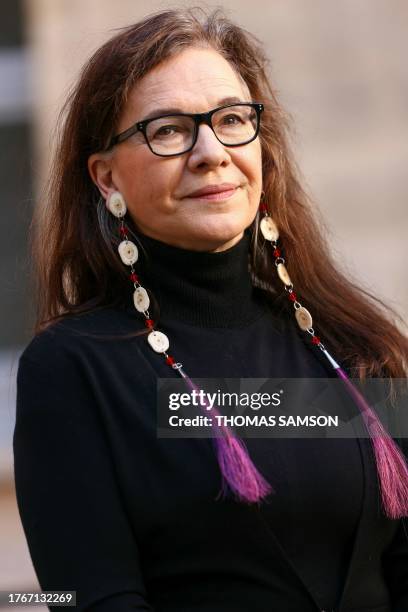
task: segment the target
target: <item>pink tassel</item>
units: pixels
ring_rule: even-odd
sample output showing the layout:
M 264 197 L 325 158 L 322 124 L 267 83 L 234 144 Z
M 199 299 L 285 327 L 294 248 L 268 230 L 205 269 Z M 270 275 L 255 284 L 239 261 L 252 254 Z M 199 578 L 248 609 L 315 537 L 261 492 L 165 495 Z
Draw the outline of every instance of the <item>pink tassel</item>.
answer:
M 341 367 L 337 366 L 335 370 L 337 374 L 344 382 L 348 391 L 361 411 L 365 424 L 370 435 L 374 451 L 383 505 L 386 515 L 392 519 L 396 519 L 408 516 L 408 467 L 404 456 L 398 446 L 390 436 L 375 413 Z
M 227 496 L 228 486 L 232 490 L 240 501 L 252 503 L 261 501 L 266 496 L 274 491 L 270 484 L 261 475 L 249 457 L 248 452 L 242 440 L 233 435 L 232 431 L 227 426 L 219 425 L 215 419 L 216 424 L 214 428 L 219 436 L 212 438 L 222 476 L 222 488 L 218 497 Z M 184 372 L 182 375 L 190 389 L 198 391 L 200 390 Z M 220 412 L 214 406 L 211 410 L 213 415 L 220 415 Z M 200 406 L 205 410 L 208 404 L 200 402 Z
M 226 482 L 240 500 L 252 503 L 260 501 L 269 494 L 274 492 L 271 486 L 262 476 L 258 471 L 252 462 L 242 441 L 230 434 L 227 437 L 213 438 L 215 444 L 218 461 L 223 477 L 223 482 L 222 495 L 226 495 L 227 491 L 225 485 Z

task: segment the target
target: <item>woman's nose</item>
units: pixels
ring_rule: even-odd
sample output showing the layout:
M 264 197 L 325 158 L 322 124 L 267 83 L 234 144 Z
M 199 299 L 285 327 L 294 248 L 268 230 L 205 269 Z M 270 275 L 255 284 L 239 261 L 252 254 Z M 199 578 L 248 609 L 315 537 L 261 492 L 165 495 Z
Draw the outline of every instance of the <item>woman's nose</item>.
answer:
M 204 165 L 211 166 L 217 166 L 230 161 L 230 156 L 225 146 L 218 140 L 210 126 L 203 124 L 201 124 L 198 128 L 197 140 L 189 155 L 188 164 L 191 169 Z

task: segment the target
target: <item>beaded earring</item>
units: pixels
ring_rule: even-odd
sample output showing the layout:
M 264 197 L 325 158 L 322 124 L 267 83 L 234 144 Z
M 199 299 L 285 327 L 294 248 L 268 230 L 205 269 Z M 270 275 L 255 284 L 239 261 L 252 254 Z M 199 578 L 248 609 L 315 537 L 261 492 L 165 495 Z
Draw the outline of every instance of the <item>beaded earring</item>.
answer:
M 228 496 L 228 488 L 233 492 L 240 502 L 249 503 L 258 503 L 274 490 L 264 478 L 253 463 L 242 440 L 236 437 L 229 427 L 218 423 L 218 419 L 213 419 L 212 427 L 215 436 L 211 438 L 217 458 L 222 478 L 220 493 L 218 497 Z M 124 221 L 124 217 L 127 211 L 127 206 L 121 193 L 117 191 L 111 191 L 108 196 L 106 203 L 108 210 L 120 220 L 119 234 L 122 240 L 118 246 L 118 252 L 123 263 L 130 267 L 129 279 L 134 285 L 133 300 L 136 310 L 145 317 L 145 325 L 150 331 L 147 336 L 147 340 L 151 348 L 156 352 L 164 356 L 166 364 L 178 373 L 184 380 L 189 390 L 199 393 L 200 389 L 188 375 L 185 371 L 182 363 L 178 362 L 167 352 L 170 344 L 167 335 L 155 329 L 155 323 L 149 312 L 150 299 L 146 290 L 139 282 L 139 276 L 133 267 L 138 258 L 138 250 L 136 245 L 129 239 Z M 221 415 L 217 407 L 213 405 L 212 410 L 213 415 Z M 206 412 L 208 405 L 205 401 L 199 406 Z
M 374 411 L 340 365 L 336 361 L 325 347 L 320 338 L 314 332 L 312 314 L 301 304 L 294 290 L 293 284 L 287 270 L 278 243 L 279 239 L 279 231 L 269 212 L 264 199 L 265 195 L 262 191 L 259 210 L 262 217 L 259 224 L 260 230 L 265 240 L 270 242 L 273 250 L 274 261 L 278 276 L 282 282 L 295 311 L 295 318 L 300 329 L 310 335 L 312 344 L 320 349 L 340 379 L 345 383 L 346 389 L 360 410 L 366 428 L 370 436 L 374 453 L 384 510 L 389 518 L 400 518 L 408 515 L 408 468 L 406 460 L 399 448 L 385 429 Z
M 386 431 L 375 413 L 341 367 L 327 350 L 315 332 L 311 313 L 301 304 L 295 292 L 279 244 L 279 231 L 269 212 L 262 191 L 259 212 L 262 217 L 259 224 L 260 230 L 265 240 L 271 243 L 277 274 L 282 282 L 295 311 L 295 318 L 301 330 L 311 335 L 311 343 L 321 350 L 336 373 L 344 382 L 347 390 L 360 410 L 372 442 L 381 492 L 382 502 L 386 515 L 393 519 L 408 516 L 408 466 L 401 451 Z M 250 459 L 243 441 L 236 437 L 227 425 L 213 425 L 217 435 L 212 438 L 223 480 L 221 494 L 227 494 L 227 484 L 240 501 L 252 503 L 260 501 L 273 490 L 269 483 L 264 479 Z M 155 323 L 149 313 L 150 300 L 147 291 L 140 283 L 134 265 L 138 258 L 138 250 L 136 244 L 129 240 L 124 220 L 128 208 L 120 191 L 111 191 L 106 200 L 106 206 L 111 213 L 120 220 L 119 232 L 121 240 L 118 246 L 118 253 L 123 263 L 130 267 L 129 279 L 134 286 L 133 299 L 136 310 L 145 317 L 145 325 L 150 331 L 147 336 L 148 343 L 155 352 L 164 356 L 165 362 L 183 378 L 189 389 L 199 391 L 197 386 L 184 370 L 184 366 L 168 353 L 170 344 L 168 336 L 155 328 Z M 220 414 L 216 407 L 212 407 L 213 414 Z M 201 407 L 208 408 L 204 402 Z

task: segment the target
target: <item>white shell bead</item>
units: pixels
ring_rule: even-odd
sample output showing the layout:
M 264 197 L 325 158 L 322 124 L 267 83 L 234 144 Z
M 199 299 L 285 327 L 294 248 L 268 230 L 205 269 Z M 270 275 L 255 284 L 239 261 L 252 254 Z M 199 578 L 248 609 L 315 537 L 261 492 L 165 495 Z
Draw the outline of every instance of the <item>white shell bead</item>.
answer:
M 134 292 L 133 296 L 135 308 L 140 312 L 146 311 L 149 307 L 150 301 L 146 289 L 142 287 L 137 287 Z
M 122 217 L 126 214 L 127 208 L 123 197 L 121 193 L 117 191 L 113 191 L 109 196 L 106 201 L 106 205 L 109 211 L 115 216 L 119 218 Z
M 163 333 L 159 331 L 153 331 L 146 337 L 149 343 L 153 350 L 159 353 L 166 352 L 169 347 L 169 340 L 167 336 Z
M 277 265 L 277 270 L 279 277 L 282 281 L 283 283 L 287 285 L 292 285 L 291 280 L 286 268 L 284 264 L 281 263 Z
M 279 237 L 279 232 L 276 225 L 270 216 L 266 216 L 261 219 L 260 224 L 260 228 L 263 235 L 265 239 L 273 241 L 277 241 Z
M 124 240 L 119 244 L 118 248 L 119 254 L 121 258 L 123 263 L 127 265 L 132 265 L 137 261 L 138 257 L 138 250 L 136 245 L 132 242 L 128 240 Z
M 310 313 L 306 308 L 302 307 L 301 307 L 296 310 L 295 315 L 297 322 L 299 326 L 303 331 L 307 331 L 308 329 L 312 327 L 313 323 L 312 317 Z

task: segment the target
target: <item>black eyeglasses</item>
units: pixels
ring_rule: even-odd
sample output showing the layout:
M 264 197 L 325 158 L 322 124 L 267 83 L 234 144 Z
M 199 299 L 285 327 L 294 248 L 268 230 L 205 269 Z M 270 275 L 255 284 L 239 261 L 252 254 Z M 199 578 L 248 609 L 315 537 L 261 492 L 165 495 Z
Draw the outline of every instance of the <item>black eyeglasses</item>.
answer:
M 196 143 L 199 125 L 203 122 L 210 127 L 219 141 L 225 146 L 232 147 L 244 145 L 254 140 L 258 135 L 260 124 L 260 116 L 264 108 L 263 103 L 241 103 L 225 105 L 214 109 L 206 113 L 176 113 L 155 117 L 137 122 L 129 128 L 112 138 L 109 144 L 108 149 L 122 142 L 138 132 L 142 133 L 149 148 L 156 155 L 168 157 L 182 154 L 191 150 Z

